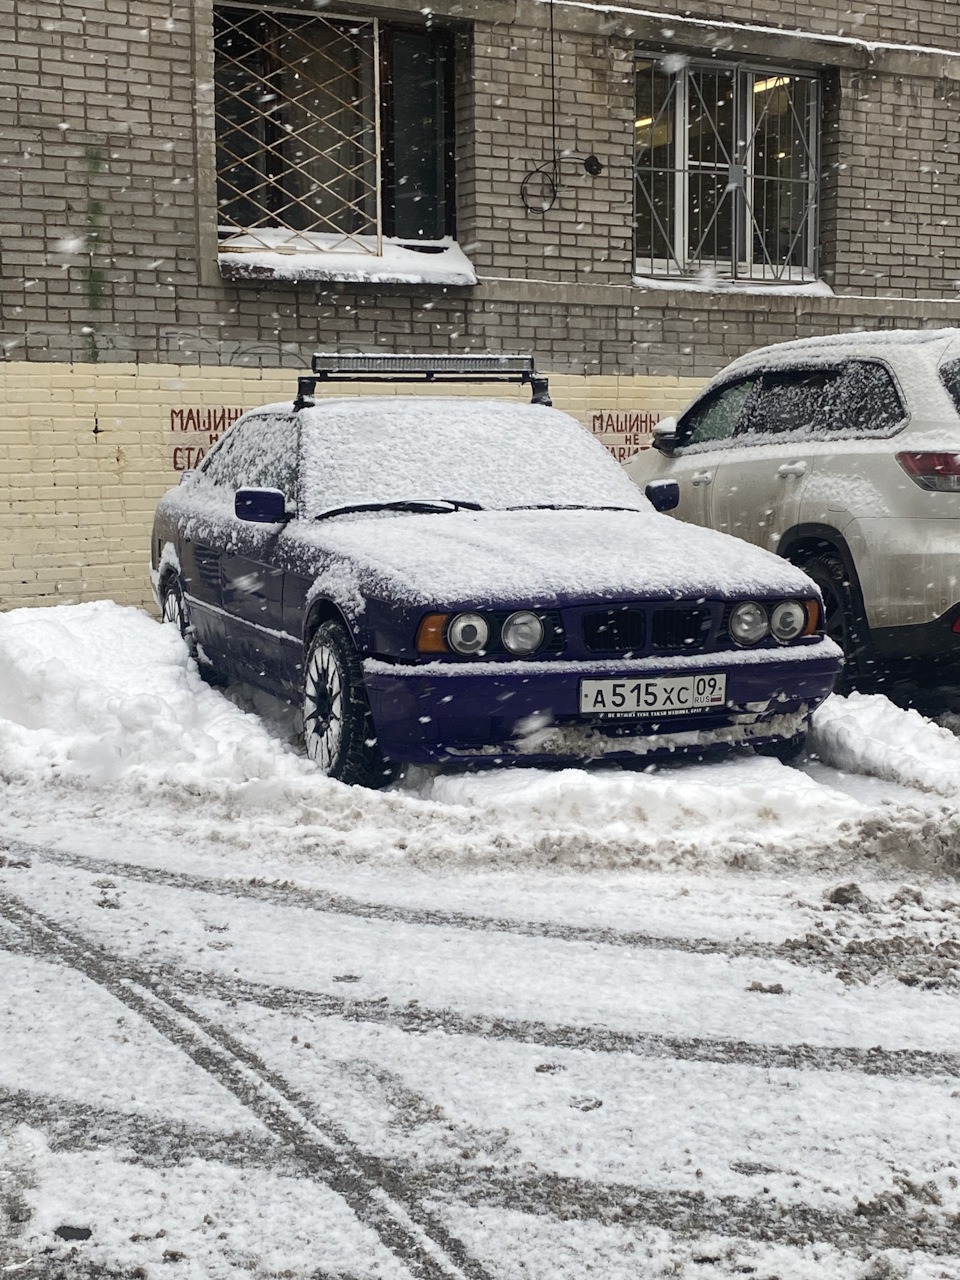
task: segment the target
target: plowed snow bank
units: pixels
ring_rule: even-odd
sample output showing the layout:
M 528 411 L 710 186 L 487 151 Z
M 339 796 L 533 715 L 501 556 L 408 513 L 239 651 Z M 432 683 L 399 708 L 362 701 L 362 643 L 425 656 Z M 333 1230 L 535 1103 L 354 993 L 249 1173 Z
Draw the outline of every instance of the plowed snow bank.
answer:
M 202 682 L 177 633 L 136 610 L 100 602 L 0 614 L 0 777 L 6 784 L 6 831 L 54 841 L 92 812 L 115 825 L 120 843 L 134 835 L 245 849 L 265 869 L 333 857 L 435 866 L 556 864 L 575 867 L 773 865 L 847 868 L 871 859 L 908 861 L 941 870 L 956 863 L 957 807 L 931 798 L 960 796 L 960 743 L 951 733 L 876 696 L 830 700 L 817 715 L 814 744 L 829 768 L 808 773 L 750 755 L 638 773 L 613 769 L 513 770 L 437 775 L 414 770 L 394 791 L 378 793 L 343 786 L 321 776 L 281 735 Z M 901 786 L 862 785 L 854 796 L 844 782 L 843 772 L 873 775 Z

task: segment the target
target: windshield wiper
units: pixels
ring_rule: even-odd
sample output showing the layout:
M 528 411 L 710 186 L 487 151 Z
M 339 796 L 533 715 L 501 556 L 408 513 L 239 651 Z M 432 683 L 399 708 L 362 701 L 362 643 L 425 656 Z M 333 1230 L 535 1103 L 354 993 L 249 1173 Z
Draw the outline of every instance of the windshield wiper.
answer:
M 528 504 L 506 508 L 505 510 L 515 511 L 524 510 L 579 510 L 602 511 L 639 511 L 643 509 L 620 506 L 609 505 L 563 504 L 545 503 L 543 504 Z
M 344 514 L 383 511 L 396 511 L 439 514 L 450 513 L 460 510 L 483 511 L 482 504 L 462 500 L 444 499 L 403 499 L 388 501 L 350 504 L 320 512 L 314 519 L 320 520 Z

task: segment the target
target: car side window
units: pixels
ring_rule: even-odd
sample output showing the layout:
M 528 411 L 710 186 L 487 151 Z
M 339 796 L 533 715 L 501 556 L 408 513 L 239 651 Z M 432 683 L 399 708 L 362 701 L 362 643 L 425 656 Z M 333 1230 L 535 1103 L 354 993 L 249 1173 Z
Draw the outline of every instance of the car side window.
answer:
M 682 448 L 715 443 L 729 439 L 734 435 L 745 405 L 756 384 L 756 378 L 751 377 L 727 385 L 712 393 L 696 404 L 684 415 L 679 425 L 679 434 Z
M 960 359 L 955 359 L 942 364 L 939 371 L 941 381 L 949 394 L 956 408 L 960 412 Z
M 888 434 L 900 426 L 908 415 L 898 388 L 889 370 L 880 363 L 859 360 L 848 362 L 838 383 L 826 429 L 836 434 Z
M 298 424 L 294 415 L 272 414 L 243 419 L 231 429 L 205 462 L 202 472 L 205 479 L 217 486 L 235 490 L 242 487 L 279 490 L 290 499 L 296 499 Z
M 764 373 L 756 396 L 751 402 L 739 425 L 737 434 L 746 442 L 752 437 L 757 443 L 774 438 L 790 440 L 865 434 L 886 434 L 897 428 L 908 415 L 893 376 L 883 365 L 874 361 L 850 360 L 839 366 L 772 370 Z
M 805 436 L 823 431 L 832 415 L 834 392 L 842 371 L 834 368 L 768 370 L 762 376 L 758 392 L 739 424 L 737 434 L 744 437 Z

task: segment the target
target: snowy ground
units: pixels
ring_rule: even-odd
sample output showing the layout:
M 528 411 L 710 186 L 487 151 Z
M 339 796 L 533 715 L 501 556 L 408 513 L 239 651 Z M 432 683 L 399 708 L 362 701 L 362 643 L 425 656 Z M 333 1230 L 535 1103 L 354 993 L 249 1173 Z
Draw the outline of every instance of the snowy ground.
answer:
M 636 773 L 602 769 L 410 776 L 387 794 L 349 789 L 321 778 L 285 741 L 280 725 L 248 714 L 197 677 L 176 634 L 138 612 L 104 603 L 0 616 L 0 1276 L 522 1280 L 647 1277 L 960 1280 L 960 741 L 948 730 L 875 696 L 831 700 L 818 715 L 811 759 L 797 769 L 750 756 Z

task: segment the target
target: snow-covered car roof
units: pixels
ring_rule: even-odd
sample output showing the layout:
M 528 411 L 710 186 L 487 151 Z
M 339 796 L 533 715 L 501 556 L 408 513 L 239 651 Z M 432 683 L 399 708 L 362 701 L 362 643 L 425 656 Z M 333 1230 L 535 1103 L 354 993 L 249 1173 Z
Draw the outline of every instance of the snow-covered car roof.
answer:
M 529 505 L 613 505 L 644 511 L 648 503 L 605 449 L 573 418 L 554 409 L 509 401 L 460 397 L 337 397 L 300 411 L 304 487 L 301 497 L 306 516 L 355 503 L 374 503 L 420 498 L 461 500 L 494 510 Z
M 799 359 L 826 360 L 848 358 L 853 355 L 881 358 L 897 367 L 921 364 L 926 368 L 935 367 L 949 356 L 960 356 L 960 328 L 945 328 L 936 330 L 889 330 L 870 333 L 858 332 L 819 336 L 769 345 L 755 350 L 731 362 L 713 381 L 725 380 L 730 375 L 758 367 L 775 368 L 794 363 Z
M 853 358 L 881 360 L 893 370 L 907 399 L 908 410 L 916 429 L 942 430 L 946 424 L 952 432 L 957 426 L 957 409 L 938 376 L 938 370 L 947 360 L 960 359 L 960 327 L 934 330 L 890 330 L 869 333 L 859 332 L 820 336 L 770 345 L 750 352 L 731 362 L 710 381 L 706 390 L 725 384 L 733 378 L 757 371 L 774 370 L 800 365 L 822 365 Z

